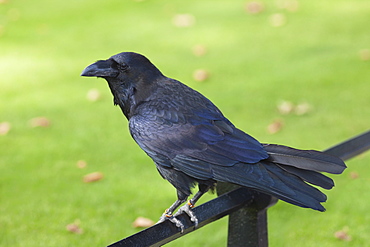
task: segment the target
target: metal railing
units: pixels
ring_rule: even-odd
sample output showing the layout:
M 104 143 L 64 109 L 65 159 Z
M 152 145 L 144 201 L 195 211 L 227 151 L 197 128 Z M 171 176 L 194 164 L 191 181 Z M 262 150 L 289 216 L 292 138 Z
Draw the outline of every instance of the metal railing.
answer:
M 173 223 L 166 221 L 155 225 L 110 245 L 108 247 L 127 247 L 160 246 L 172 241 L 185 235 L 225 216 L 229 214 L 228 233 L 228 247 L 268 247 L 267 224 L 267 209 L 276 203 L 277 199 L 268 195 L 261 193 L 242 187 L 225 183 L 220 183 L 216 186 L 219 197 L 196 207 L 193 210 L 199 221 L 197 229 L 186 214 L 182 214 L 177 217 L 184 225 L 184 232 L 180 234 L 180 230 Z M 357 136 L 345 141 L 326 150 L 324 152 L 339 157 L 345 161 L 370 149 L 370 130 Z

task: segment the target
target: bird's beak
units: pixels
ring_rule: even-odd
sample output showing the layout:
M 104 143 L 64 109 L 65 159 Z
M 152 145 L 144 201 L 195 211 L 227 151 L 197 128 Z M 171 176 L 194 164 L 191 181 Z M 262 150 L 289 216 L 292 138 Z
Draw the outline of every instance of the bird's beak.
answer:
M 88 66 L 82 71 L 81 76 L 92 77 L 116 77 L 119 73 L 119 71 L 115 68 L 114 63 L 115 62 L 109 59 L 107 60 L 101 60 L 94 63 Z

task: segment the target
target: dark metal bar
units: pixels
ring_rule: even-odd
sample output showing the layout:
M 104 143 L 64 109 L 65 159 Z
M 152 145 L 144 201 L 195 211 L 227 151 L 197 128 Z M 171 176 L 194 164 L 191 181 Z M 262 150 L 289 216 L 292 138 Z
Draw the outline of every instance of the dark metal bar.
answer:
M 184 232 L 180 234 L 180 230 L 172 223 L 168 221 L 162 222 L 124 239 L 108 246 L 111 247 L 119 247 L 126 246 L 124 247 L 145 246 L 160 246 L 174 240 L 195 230 L 194 225 L 190 220 L 188 216 L 184 214 L 182 214 L 176 217 L 184 224 L 185 228 Z M 193 210 L 199 221 L 197 229 L 205 225 L 221 218 L 231 213 L 252 202 L 253 196 L 250 190 L 243 188 L 239 188 L 217 198 L 196 207 Z
M 267 208 L 273 205 L 277 202 L 276 198 L 269 195 L 254 191 L 255 190 L 248 190 L 253 196 L 253 202 L 238 210 L 230 213 L 228 227 L 228 247 L 268 247 L 267 224 Z M 217 188 L 218 194 L 226 193 L 231 190 L 239 187 L 239 186 L 226 183 L 218 183 Z
M 345 161 L 358 155 L 370 149 L 370 130 L 369 130 L 357 136 L 347 140 L 343 142 L 325 150 L 324 152 L 338 157 Z

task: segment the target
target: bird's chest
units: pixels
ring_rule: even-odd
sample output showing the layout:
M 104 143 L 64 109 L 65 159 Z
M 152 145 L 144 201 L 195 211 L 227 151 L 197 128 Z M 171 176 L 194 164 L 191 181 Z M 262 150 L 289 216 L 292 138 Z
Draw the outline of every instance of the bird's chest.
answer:
M 135 115 L 130 119 L 129 124 L 130 133 L 135 140 L 144 142 L 147 141 L 153 141 L 164 136 L 168 136 L 172 134 L 177 128 L 177 124 L 171 121 L 166 118 L 152 115 Z

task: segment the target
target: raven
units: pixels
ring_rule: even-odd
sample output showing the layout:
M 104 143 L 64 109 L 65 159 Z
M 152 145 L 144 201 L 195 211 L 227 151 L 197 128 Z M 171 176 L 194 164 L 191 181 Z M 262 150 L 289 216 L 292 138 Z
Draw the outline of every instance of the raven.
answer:
M 197 218 L 193 213 L 191 209 L 200 197 L 209 190 L 214 188 L 217 182 L 226 182 L 250 188 L 273 196 L 292 204 L 321 211 L 326 211 L 321 202 L 326 202 L 326 195 L 308 183 L 330 190 L 334 185 L 334 181 L 320 172 L 336 174 L 342 173 L 346 166 L 341 159 L 318 151 L 310 150 L 300 150 L 280 145 L 270 144 L 262 144 L 252 137 L 234 126 L 209 99 L 196 91 L 176 80 L 164 76 L 145 56 L 132 52 L 123 52 L 104 60 L 100 60 L 90 65 L 83 70 L 81 76 L 105 78 L 114 97 L 114 104 L 119 106 L 129 122 L 129 129 L 133 138 L 137 143 L 154 162 L 161 176 L 172 184 L 177 189 L 177 200 L 165 212 L 160 219 L 160 222 L 168 219 L 183 230 L 183 224 L 175 217 L 182 212 L 187 213 L 192 221 L 197 225 Z M 198 184 L 199 192 L 174 214 L 178 207 L 187 200 L 191 193 L 191 188 Z

